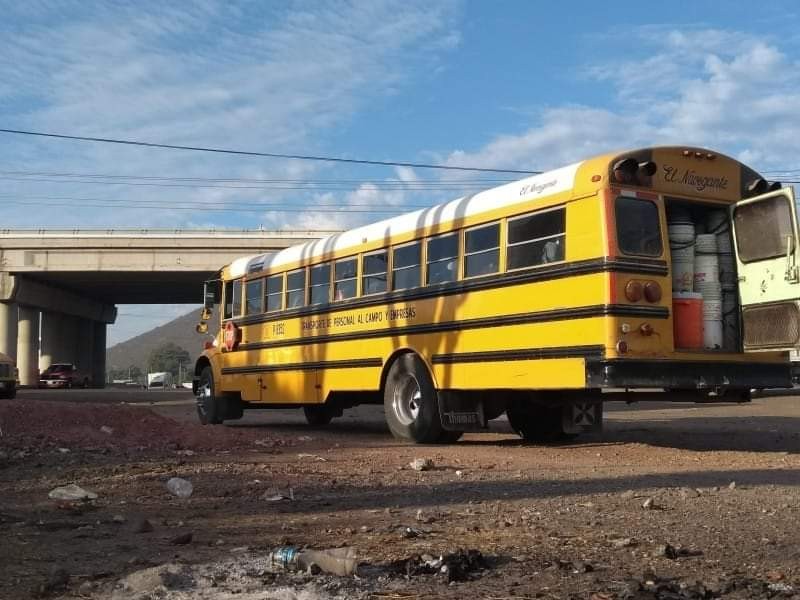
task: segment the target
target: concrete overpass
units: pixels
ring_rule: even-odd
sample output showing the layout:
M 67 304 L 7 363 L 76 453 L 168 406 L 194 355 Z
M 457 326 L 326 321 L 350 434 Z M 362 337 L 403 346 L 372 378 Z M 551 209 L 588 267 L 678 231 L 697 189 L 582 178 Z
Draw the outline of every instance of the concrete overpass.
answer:
M 36 384 L 39 370 L 54 362 L 74 362 L 84 370 L 91 370 L 95 384 L 100 386 L 105 378 L 106 327 L 116 320 L 116 304 L 179 303 L 201 303 L 202 283 L 225 264 L 240 256 L 273 251 L 332 233 L 323 231 L 115 229 L 0 229 L 0 351 L 16 358 L 22 386 Z

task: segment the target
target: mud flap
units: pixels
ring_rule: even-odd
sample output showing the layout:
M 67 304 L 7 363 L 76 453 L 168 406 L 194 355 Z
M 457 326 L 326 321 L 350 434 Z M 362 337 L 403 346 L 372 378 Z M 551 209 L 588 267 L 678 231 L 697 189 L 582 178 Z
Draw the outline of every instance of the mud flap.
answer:
M 562 414 L 562 428 L 564 433 L 569 434 L 577 434 L 591 432 L 602 431 L 603 402 L 598 400 L 591 400 L 585 401 L 581 401 L 571 401 L 564 404 Z
M 438 391 L 438 399 L 439 411 L 442 428 L 447 431 L 479 432 L 487 429 L 488 427 L 483 408 L 483 402 L 476 394 L 462 394 L 446 391 Z

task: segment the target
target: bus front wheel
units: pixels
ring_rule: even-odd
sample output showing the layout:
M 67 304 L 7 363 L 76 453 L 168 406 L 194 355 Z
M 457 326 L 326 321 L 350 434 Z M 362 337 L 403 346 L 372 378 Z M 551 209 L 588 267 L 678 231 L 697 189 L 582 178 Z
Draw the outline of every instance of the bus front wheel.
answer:
M 211 368 L 207 366 L 202 370 L 197 387 L 196 394 L 197 414 L 202 425 L 213 424 L 218 424 L 222 423 L 222 415 L 220 409 L 220 404 L 214 394 L 213 375 Z
M 423 361 L 416 354 L 408 353 L 398 357 L 391 366 L 387 375 L 384 391 L 384 404 L 386 420 L 391 433 L 397 438 L 412 441 L 416 443 L 439 443 L 443 441 L 443 431 L 440 420 L 437 395 L 433 382 Z

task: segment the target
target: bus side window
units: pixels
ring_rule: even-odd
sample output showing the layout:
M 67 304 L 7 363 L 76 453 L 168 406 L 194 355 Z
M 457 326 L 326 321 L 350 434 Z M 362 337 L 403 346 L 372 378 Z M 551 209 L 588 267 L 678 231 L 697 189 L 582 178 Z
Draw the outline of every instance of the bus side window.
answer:
M 537 266 L 549 263 L 563 261 L 565 257 L 565 209 L 561 207 L 556 209 L 545 210 L 508 220 L 508 241 L 507 256 L 508 270 Z
M 499 269 L 499 237 L 500 227 L 499 222 L 465 230 L 465 277 L 470 277 L 496 273 Z
M 263 312 L 263 301 L 262 294 L 264 279 L 262 278 L 248 281 L 245 284 L 245 294 L 246 298 L 245 311 L 245 315 L 256 314 Z
M 399 290 L 411 288 L 420 286 L 421 281 L 421 242 L 418 241 L 410 244 L 394 248 L 393 253 L 392 290 Z
M 326 303 L 330 302 L 330 276 L 331 272 L 330 263 L 324 263 L 310 267 L 310 297 L 309 304 L 313 305 Z
M 367 295 L 385 292 L 387 289 L 387 277 L 388 255 L 386 249 L 363 256 L 362 295 Z
M 305 269 L 300 269 L 287 274 L 286 309 L 302 307 L 305 303 L 305 296 L 306 276 Z
M 452 233 L 430 238 L 427 243 L 427 285 L 456 281 L 458 274 L 458 233 Z
M 224 287 L 224 305 L 223 318 L 226 319 L 232 318 L 233 314 L 233 281 L 226 281 Z
M 232 288 L 232 317 L 242 316 L 242 280 L 234 280 Z
M 275 275 L 267 277 L 265 302 L 266 312 L 272 312 L 280 310 L 282 307 L 283 281 L 283 274 Z
M 356 296 L 357 272 L 357 261 L 356 257 L 342 260 L 336 262 L 334 268 L 334 300 L 338 301 L 352 298 Z

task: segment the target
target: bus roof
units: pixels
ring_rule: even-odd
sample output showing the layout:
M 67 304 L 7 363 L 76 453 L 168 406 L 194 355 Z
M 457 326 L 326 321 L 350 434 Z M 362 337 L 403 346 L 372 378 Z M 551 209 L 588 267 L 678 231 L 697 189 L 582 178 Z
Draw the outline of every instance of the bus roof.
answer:
M 677 193 L 699 196 L 715 194 L 731 201 L 739 198 L 746 179 L 759 175 L 734 159 L 706 149 L 684 146 L 650 148 L 608 153 L 447 202 L 287 248 L 274 254 L 264 254 L 242 257 L 232 262 L 227 269 L 227 276 L 231 278 L 284 266 L 301 264 L 310 260 L 381 240 L 390 240 L 397 236 L 496 209 L 529 202 L 572 190 L 574 194 L 582 195 L 609 185 L 609 172 L 612 165 L 622 158 L 633 158 L 638 161 L 653 160 L 658 163 L 659 176 L 654 177 L 653 191 L 671 191 L 678 188 Z M 682 167 L 690 182 L 685 191 L 679 188 L 681 181 L 675 181 L 676 172 L 672 172 L 672 179 L 658 178 L 666 168 L 691 160 L 697 162 Z M 723 179 L 729 184 L 723 189 L 700 189 L 694 182 Z M 704 176 L 704 172 L 715 173 L 716 178 Z
M 582 162 L 559 168 L 440 204 L 325 237 L 321 239 L 290 247 L 272 255 L 264 254 L 239 258 L 232 262 L 229 268 L 229 277 L 236 278 L 248 273 L 296 263 L 381 239 L 390 239 L 398 235 L 492 210 L 567 191 L 573 188 L 575 176 Z

